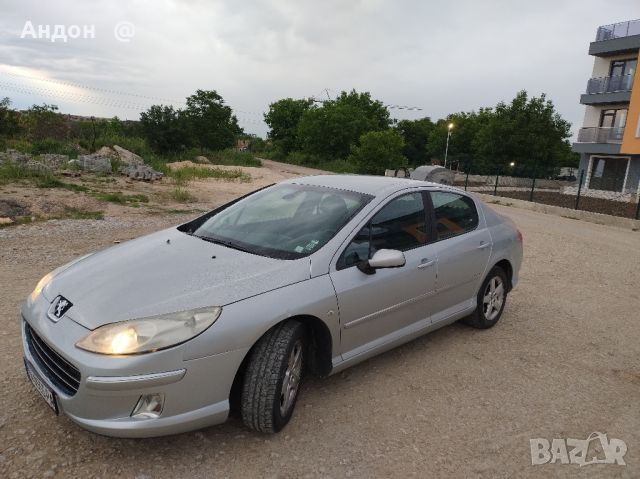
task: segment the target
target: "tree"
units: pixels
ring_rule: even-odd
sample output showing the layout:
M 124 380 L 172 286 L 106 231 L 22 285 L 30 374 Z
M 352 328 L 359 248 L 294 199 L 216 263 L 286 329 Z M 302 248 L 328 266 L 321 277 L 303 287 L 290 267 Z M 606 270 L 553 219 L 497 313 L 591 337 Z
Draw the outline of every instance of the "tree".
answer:
M 367 174 L 384 174 L 385 169 L 395 169 L 400 167 L 407 166 L 407 159 L 403 156 L 402 152 L 405 145 L 402 136 L 394 130 L 389 129 L 381 131 L 371 131 L 364 134 L 360 138 L 359 145 L 352 146 L 351 153 L 348 160 L 358 166 L 358 171 Z
M 223 98 L 215 91 L 197 90 L 195 94 L 188 97 L 186 101 L 187 105 L 184 111 L 189 127 L 191 141 L 202 150 L 206 148 L 213 150 L 221 150 L 233 146 L 236 136 L 243 133 L 230 107 L 224 104 Z
M 144 137 L 152 150 L 161 154 L 180 151 L 190 146 L 190 140 L 184 113 L 180 110 L 175 110 L 172 106 L 158 105 L 153 105 L 145 112 L 141 113 L 140 120 Z
M 11 102 L 9 98 L 6 97 L 0 100 L 0 136 L 11 137 L 17 135 L 20 130 L 19 117 L 19 113 L 11 108 Z
M 298 125 L 304 112 L 308 110 L 313 103 L 311 99 L 299 99 L 285 98 L 270 104 L 269 110 L 264 116 L 265 121 L 270 128 L 267 138 L 271 139 L 275 147 L 281 155 L 285 156 L 295 150 L 299 149 L 298 130 Z
M 58 109 L 57 105 L 42 104 L 44 105 L 34 105 L 26 111 L 26 113 L 21 117 L 30 139 L 34 141 L 50 140 L 59 141 L 67 137 L 68 130 L 67 125 L 63 116 L 57 113 Z
M 343 92 L 337 98 L 323 103 L 321 107 L 313 106 L 303 113 L 298 126 L 298 134 L 303 151 L 310 154 L 317 155 L 324 159 L 345 159 L 349 154 L 353 145 L 357 146 L 360 138 L 366 132 L 388 129 L 391 123 L 389 112 L 383 104 L 376 100 L 372 100 L 369 93 L 358 93 L 353 90 L 349 93 Z
M 569 140 L 571 124 L 564 120 L 556 110 L 551 100 L 547 99 L 545 94 L 529 98 L 527 92 L 523 90 L 508 104 L 502 102 L 497 105 L 492 116 L 478 132 L 474 144 L 477 155 L 486 169 L 503 172 L 512 160 L 516 165 L 515 173 L 527 176 L 544 176 L 552 173 L 556 166 L 571 157 Z
M 475 160 L 476 154 L 474 143 L 478 132 L 491 116 L 492 112 L 490 108 L 482 108 L 477 112 L 473 111 L 469 112 L 463 112 L 451 114 L 447 118 L 438 120 L 431 132 L 429 137 L 427 149 L 430 155 L 438 159 L 442 163 L 444 160 L 447 141 L 447 137 L 449 133 L 448 125 L 453 124 L 447 155 L 447 164 L 468 164 Z
M 429 137 L 435 125 L 430 118 L 426 117 L 418 120 L 402 120 L 397 123 L 396 128 L 399 134 L 403 137 L 405 145 L 403 149 L 403 155 L 407 158 L 409 166 L 417 166 L 426 164 L 430 161 L 431 156 L 427 149 Z

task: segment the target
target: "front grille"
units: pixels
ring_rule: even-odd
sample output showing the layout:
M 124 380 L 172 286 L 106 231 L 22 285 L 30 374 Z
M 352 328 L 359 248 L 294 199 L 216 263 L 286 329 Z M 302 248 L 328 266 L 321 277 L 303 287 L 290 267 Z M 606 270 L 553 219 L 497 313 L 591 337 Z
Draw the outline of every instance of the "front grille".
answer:
M 66 394 L 72 396 L 76 393 L 79 387 L 81 376 L 80 371 L 74 366 L 62 357 L 44 342 L 30 326 L 25 321 L 25 335 L 29 350 L 34 359 L 53 384 Z

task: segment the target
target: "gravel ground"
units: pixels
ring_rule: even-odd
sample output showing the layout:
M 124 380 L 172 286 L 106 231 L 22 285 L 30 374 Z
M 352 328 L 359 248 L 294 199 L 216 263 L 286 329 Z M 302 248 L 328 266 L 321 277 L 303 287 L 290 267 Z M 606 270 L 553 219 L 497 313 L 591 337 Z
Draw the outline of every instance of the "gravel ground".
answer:
M 187 215 L 107 218 L 101 221 L 51 221 L 0 230 L 0 376 L 0 478 L 39 477 L 200 478 L 219 477 L 379 477 L 402 476 L 433 477 L 640 477 L 640 317 L 640 233 L 521 210 L 497 206 L 499 211 L 514 218 L 524 235 L 525 255 L 520 285 L 510 296 L 502 321 L 492 330 L 478 331 L 457 324 L 440 330 L 327 379 L 310 379 L 305 383 L 291 424 L 278 435 L 267 436 L 247 431 L 235 418 L 227 424 L 173 437 L 142 440 L 113 439 L 86 432 L 63 417 L 54 417 L 24 376 L 17 314 L 21 303 L 42 275 L 75 256 L 185 220 Z M 627 442 L 626 465 L 531 465 L 529 438 L 585 438 L 597 430 Z

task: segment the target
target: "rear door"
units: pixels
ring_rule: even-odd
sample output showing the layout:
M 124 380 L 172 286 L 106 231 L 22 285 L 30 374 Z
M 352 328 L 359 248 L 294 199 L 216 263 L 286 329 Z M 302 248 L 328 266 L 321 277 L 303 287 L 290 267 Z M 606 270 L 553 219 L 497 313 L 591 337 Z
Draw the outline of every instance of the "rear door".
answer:
M 429 198 L 421 190 L 396 196 L 379 209 L 354 236 L 339 256 L 330 274 L 337 295 L 341 325 L 341 349 L 344 360 L 375 347 L 389 340 L 392 334 L 405 327 L 422 320 L 428 323 L 430 319 L 429 300 L 435 291 L 435 275 L 437 264 L 434 245 L 430 244 L 431 226 L 427 223 L 425 205 Z M 407 263 L 401 267 L 376 270 L 375 274 L 368 275 L 357 269 L 358 262 L 368 259 L 379 249 L 393 249 L 403 251 Z
M 435 246 L 438 259 L 438 270 L 436 284 L 436 294 L 433 300 L 433 311 L 432 322 L 444 320 L 474 304 L 478 289 L 484 276 L 492 248 L 491 237 L 484 224 L 484 219 L 481 219 L 473 199 L 465 195 L 448 191 L 431 191 L 430 195 L 433 206 L 432 219 L 435 229 Z

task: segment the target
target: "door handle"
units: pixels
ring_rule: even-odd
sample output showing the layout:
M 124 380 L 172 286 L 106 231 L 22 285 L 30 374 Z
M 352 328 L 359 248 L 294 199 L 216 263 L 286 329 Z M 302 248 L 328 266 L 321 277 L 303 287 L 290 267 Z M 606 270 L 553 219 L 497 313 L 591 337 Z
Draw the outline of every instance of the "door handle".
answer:
M 481 250 L 486 248 L 490 246 L 490 243 L 484 243 L 484 242 L 480 244 L 477 248 L 477 249 Z
M 419 269 L 423 269 L 432 266 L 434 263 L 435 265 L 435 260 L 429 260 L 425 258 L 424 258 L 418 266 Z

